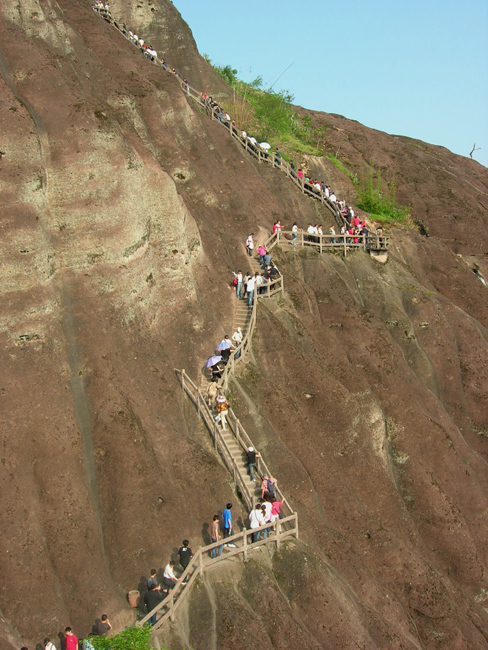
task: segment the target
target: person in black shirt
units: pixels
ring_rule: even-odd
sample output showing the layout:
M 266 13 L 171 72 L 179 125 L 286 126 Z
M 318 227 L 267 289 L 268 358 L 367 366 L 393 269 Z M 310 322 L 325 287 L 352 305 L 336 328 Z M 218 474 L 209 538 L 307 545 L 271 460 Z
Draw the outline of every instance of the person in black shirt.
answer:
M 193 555 L 192 551 L 189 547 L 189 540 L 183 540 L 182 545 L 178 551 L 179 562 L 183 569 L 183 573 L 185 571 Z
M 247 457 L 249 470 L 251 481 L 255 481 L 254 474 L 254 470 L 256 466 L 256 458 L 260 458 L 260 454 L 256 453 L 256 452 L 253 447 L 249 447 L 247 452 Z
M 157 573 L 156 569 L 152 569 L 150 573 L 150 577 L 146 579 L 146 589 L 150 589 L 151 584 L 152 584 L 157 587 L 158 582 L 156 577 Z
M 159 588 L 154 585 L 151 585 L 148 591 L 144 595 L 144 603 L 146 607 L 148 613 L 150 613 L 164 598 L 166 594 L 162 593 Z M 148 623 L 155 626 L 156 620 L 156 613 L 149 618 Z

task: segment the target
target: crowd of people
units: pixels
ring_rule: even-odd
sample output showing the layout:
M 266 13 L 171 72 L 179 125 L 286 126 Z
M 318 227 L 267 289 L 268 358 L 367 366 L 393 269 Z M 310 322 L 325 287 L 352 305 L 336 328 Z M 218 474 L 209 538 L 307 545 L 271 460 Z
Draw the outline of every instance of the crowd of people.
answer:
M 280 167 L 282 163 L 282 156 L 278 148 L 272 153 L 270 143 L 264 142 L 259 142 L 254 136 L 250 135 L 244 130 L 239 129 L 235 120 L 223 109 L 221 105 L 203 91 L 200 96 L 202 104 L 213 114 L 215 118 L 242 140 L 253 153 L 267 159 L 271 159 L 274 166 Z M 352 209 L 346 206 L 345 202 L 338 200 L 334 191 L 324 181 L 320 181 L 305 173 L 302 168 L 298 168 L 292 160 L 290 164 L 291 176 L 303 184 L 306 189 L 315 194 L 321 195 L 340 211 L 342 218 Z M 168 70 L 168 65 L 164 58 L 158 59 L 158 52 L 134 32 L 126 27 L 124 22 L 121 26 L 111 17 L 109 4 L 101 2 L 96 2 L 92 4 L 94 10 L 100 13 L 114 24 L 147 58 L 156 63 L 160 63 L 164 70 Z M 173 67 L 169 70 L 181 81 L 183 90 L 190 94 L 190 85 L 185 77 L 182 81 L 177 70 Z
M 95 636 L 110 636 L 112 632 L 112 627 L 107 614 L 103 614 L 100 619 L 96 619 L 91 632 L 85 639 L 78 639 L 70 626 L 66 627 L 63 635 L 62 631 L 58 634 L 61 650 L 94 650 L 94 647 L 90 639 Z M 36 650 L 57 650 L 56 646 L 49 637 L 46 637 L 43 642 L 36 645 Z M 20 650 L 28 650 L 27 646 L 23 646 Z

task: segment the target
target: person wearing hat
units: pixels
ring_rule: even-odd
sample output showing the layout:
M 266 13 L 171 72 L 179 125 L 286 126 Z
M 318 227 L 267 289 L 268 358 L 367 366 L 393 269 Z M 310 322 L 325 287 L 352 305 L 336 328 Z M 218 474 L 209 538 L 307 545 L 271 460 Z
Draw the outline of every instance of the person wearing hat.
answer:
M 243 337 L 242 331 L 241 327 L 237 327 L 236 331 L 233 333 L 232 338 L 233 343 L 237 349 L 240 345 L 241 345 Z M 234 360 L 236 360 L 240 357 L 241 353 L 238 349 L 234 357 Z
M 250 477 L 251 481 L 255 481 L 254 474 L 254 470 L 256 466 L 256 459 L 260 457 L 260 454 L 255 451 L 253 447 L 249 447 L 247 453 L 247 457 Z
M 218 417 L 220 416 L 220 421 L 222 426 L 222 430 L 226 430 L 226 417 L 228 412 L 229 404 L 226 399 L 224 395 L 221 394 L 216 397 Z

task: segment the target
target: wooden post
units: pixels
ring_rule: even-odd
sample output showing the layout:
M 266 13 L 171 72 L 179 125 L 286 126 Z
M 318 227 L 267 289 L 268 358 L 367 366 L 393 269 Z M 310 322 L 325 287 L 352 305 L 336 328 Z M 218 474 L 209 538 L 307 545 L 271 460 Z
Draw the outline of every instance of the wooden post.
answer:
M 280 525 L 281 527 L 280 521 L 278 518 L 276 521 L 276 542 L 277 548 L 279 551 L 280 547 Z
M 174 621 L 174 596 L 172 590 L 170 592 L 170 598 L 169 609 L 170 619 L 173 623 Z
M 199 416 L 201 415 L 200 402 L 200 391 L 198 391 L 197 394 L 197 411 Z
M 323 235 L 319 235 L 320 239 L 320 254 L 324 253 L 323 252 Z
M 343 241 L 344 239 L 344 257 L 346 257 L 347 253 L 347 230 L 344 234 Z
M 185 388 L 184 383 L 185 371 L 186 370 L 182 369 L 181 373 L 182 389 L 184 390 Z
M 200 552 L 199 559 L 199 571 L 203 576 L 204 570 L 203 553 Z
M 243 542 L 244 552 L 243 550 L 244 556 L 244 560 L 247 561 L 247 531 L 248 530 L 244 529 L 243 534 Z M 253 508 L 254 510 L 254 506 L 253 504 Z
M 295 535 L 297 540 L 299 539 L 298 518 L 298 513 L 295 513 Z

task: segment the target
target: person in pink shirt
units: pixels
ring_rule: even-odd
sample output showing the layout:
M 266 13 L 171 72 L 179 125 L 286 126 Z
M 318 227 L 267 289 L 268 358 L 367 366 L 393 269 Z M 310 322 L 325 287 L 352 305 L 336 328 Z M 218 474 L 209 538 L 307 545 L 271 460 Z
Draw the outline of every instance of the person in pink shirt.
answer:
M 70 627 L 66 627 L 65 629 L 66 645 L 66 650 L 78 650 L 78 641 L 77 637 L 73 633 Z
M 260 265 L 263 266 L 263 261 L 264 255 L 266 255 L 267 250 L 265 246 L 261 244 L 258 248 L 259 262 Z
M 283 502 L 279 501 L 273 501 L 271 505 L 271 521 L 273 525 L 273 530 L 276 530 L 276 522 L 280 517 L 280 511 L 283 504 Z

